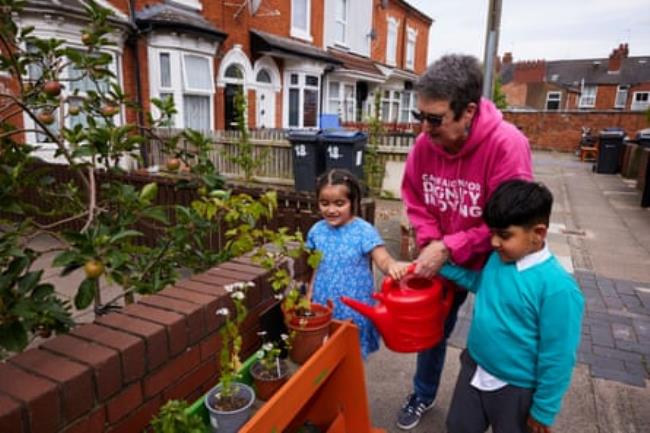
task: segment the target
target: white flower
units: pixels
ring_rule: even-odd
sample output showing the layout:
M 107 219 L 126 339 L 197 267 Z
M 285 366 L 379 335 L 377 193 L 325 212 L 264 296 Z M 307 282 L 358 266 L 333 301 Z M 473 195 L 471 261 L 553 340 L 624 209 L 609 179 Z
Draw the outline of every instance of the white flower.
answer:
M 245 297 L 244 293 L 238 291 L 231 294 L 231 298 L 238 300 L 243 300 Z
M 229 314 L 229 310 L 226 308 L 221 308 L 217 310 L 215 314 L 218 315 L 228 316 Z
M 281 300 L 285 297 L 280 293 L 274 295 L 274 298 L 278 300 Z
M 262 357 L 263 359 L 265 354 L 264 350 L 259 350 L 258 352 L 257 350 L 256 356 L 261 359 Z
M 281 338 L 283 341 L 287 341 L 289 339 L 289 335 L 283 333 L 282 335 L 281 333 Z
M 250 281 L 246 283 L 246 287 L 250 288 L 255 287 L 255 283 L 251 281 Z
M 273 348 L 273 343 L 268 342 L 270 343 L 266 343 L 262 346 L 262 350 L 267 352 L 272 350 Z
M 260 331 L 256 333 L 258 334 L 256 335 L 263 336 L 264 336 L 268 333 L 265 331 Z
M 235 288 L 234 284 L 229 284 L 224 286 L 224 290 L 228 293 L 232 293 Z

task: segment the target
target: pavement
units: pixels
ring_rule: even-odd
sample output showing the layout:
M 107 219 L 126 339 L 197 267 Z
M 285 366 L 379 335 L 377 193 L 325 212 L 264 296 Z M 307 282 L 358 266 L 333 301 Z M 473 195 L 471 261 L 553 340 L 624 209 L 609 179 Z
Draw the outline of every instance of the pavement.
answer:
M 535 152 L 533 158 L 535 177 L 550 188 L 555 198 L 548 241 L 550 249 L 575 277 L 584 293 L 586 306 L 579 357 L 562 409 L 553 428 L 554 433 L 650 433 L 650 290 L 650 209 L 640 208 L 640 192 L 635 189 L 635 182 L 616 175 L 603 175 L 592 173 L 592 163 L 579 162 L 573 155 L 550 152 Z M 395 416 L 405 397 L 412 390 L 412 378 L 415 367 L 415 355 L 394 353 L 383 347 L 366 362 L 366 378 L 373 425 L 394 433 L 402 431 L 395 426 Z M 446 431 L 444 424 L 459 367 L 459 355 L 465 344 L 471 318 L 472 295 L 459 312 L 459 320 L 449 342 L 446 363 L 435 407 L 425 415 L 413 433 L 434 433 Z M 380 200 L 377 207 L 376 224 L 392 253 L 399 257 L 401 201 Z

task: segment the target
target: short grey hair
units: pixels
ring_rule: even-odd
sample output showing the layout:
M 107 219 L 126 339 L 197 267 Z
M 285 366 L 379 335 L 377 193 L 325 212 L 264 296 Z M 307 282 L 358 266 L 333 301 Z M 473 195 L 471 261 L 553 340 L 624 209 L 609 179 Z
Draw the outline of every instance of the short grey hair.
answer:
M 481 65 L 476 57 L 468 55 L 450 54 L 442 57 L 428 67 L 426 71 L 417 81 L 415 87 L 419 96 L 428 99 L 449 101 L 450 107 L 454 112 L 455 120 L 458 120 L 469 103 L 479 103 L 482 94 L 483 76 Z

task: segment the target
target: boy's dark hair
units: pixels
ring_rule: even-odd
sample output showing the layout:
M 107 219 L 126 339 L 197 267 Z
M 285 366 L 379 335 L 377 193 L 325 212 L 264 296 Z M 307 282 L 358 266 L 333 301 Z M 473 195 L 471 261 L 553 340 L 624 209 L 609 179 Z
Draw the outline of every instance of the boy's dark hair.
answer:
M 353 215 L 360 216 L 361 201 L 362 193 L 361 185 L 358 179 L 350 172 L 344 169 L 334 168 L 318 177 L 316 186 L 317 196 L 317 200 L 320 196 L 320 192 L 325 186 L 332 185 L 343 185 L 347 187 L 348 193 L 348 198 L 351 202 L 352 212 Z
M 487 202 L 483 215 L 483 219 L 490 228 L 504 229 L 511 225 L 529 228 L 540 223 L 548 227 L 553 200 L 553 196 L 547 187 L 540 183 L 521 180 L 510 180 L 501 184 L 495 191 Z

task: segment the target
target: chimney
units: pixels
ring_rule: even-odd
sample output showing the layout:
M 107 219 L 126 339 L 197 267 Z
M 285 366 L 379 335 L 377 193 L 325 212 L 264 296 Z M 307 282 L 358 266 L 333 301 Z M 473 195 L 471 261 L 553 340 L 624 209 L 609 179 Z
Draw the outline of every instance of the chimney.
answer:
M 515 64 L 513 81 L 518 83 L 541 82 L 545 82 L 546 70 L 546 65 L 545 60 L 536 60 L 534 61 L 516 62 Z
M 507 64 L 511 64 L 513 59 L 512 52 L 505 52 L 502 58 L 502 64 L 506 65 Z
M 621 43 L 618 48 L 613 49 L 613 50 L 609 57 L 608 66 L 608 72 L 616 72 L 620 71 L 623 59 L 627 58 L 629 53 L 628 44 L 626 43 Z

